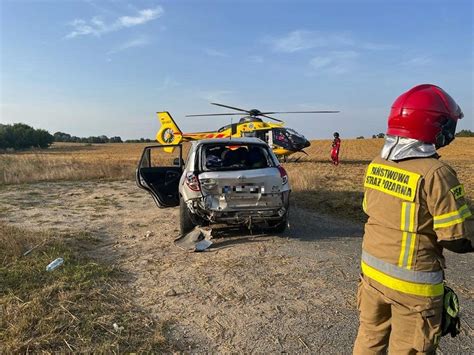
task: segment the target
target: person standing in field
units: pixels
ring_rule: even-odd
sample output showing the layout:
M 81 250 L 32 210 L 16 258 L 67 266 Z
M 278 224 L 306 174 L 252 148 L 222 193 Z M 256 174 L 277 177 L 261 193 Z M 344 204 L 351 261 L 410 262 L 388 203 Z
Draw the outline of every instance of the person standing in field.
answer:
M 334 132 L 333 137 L 334 135 L 334 139 L 332 143 L 331 156 L 332 161 L 334 165 L 338 165 L 339 163 L 339 153 L 340 149 L 341 141 L 339 137 L 339 133 L 338 132 Z
M 449 332 L 455 336 L 459 330 L 457 317 L 447 318 L 451 323 L 443 321 L 442 329 L 443 307 L 457 299 L 452 291 L 444 283 L 445 260 L 443 256 L 443 248 L 458 253 L 473 252 L 472 232 L 468 232 L 466 222 L 471 213 L 465 199 L 463 185 L 458 181 L 455 170 L 440 160 L 436 150 L 447 145 L 454 139 L 457 121 L 463 117 L 461 109 L 445 91 L 434 85 L 426 84 L 417 86 L 399 96 L 393 104 L 388 120 L 388 128 L 381 154 L 370 163 L 365 176 L 363 208 L 368 217 L 362 247 L 361 278 L 358 289 L 357 305 L 360 313 L 360 325 L 354 347 L 354 354 L 379 354 L 387 351 L 396 354 L 434 353 L 441 336 Z

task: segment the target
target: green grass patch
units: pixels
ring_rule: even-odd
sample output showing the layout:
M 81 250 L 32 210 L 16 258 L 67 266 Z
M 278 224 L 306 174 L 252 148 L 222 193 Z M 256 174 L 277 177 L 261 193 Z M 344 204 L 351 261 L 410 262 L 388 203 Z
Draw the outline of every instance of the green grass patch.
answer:
M 165 338 L 167 324 L 156 322 L 128 298 L 124 274 L 112 266 L 94 260 L 85 253 L 85 245 L 90 249 L 99 242 L 86 234 L 57 238 L 50 232 L 39 233 L 23 230 L 0 223 L 0 302 L 2 306 L 0 317 L 0 342 L 4 352 L 68 352 L 72 351 L 89 352 L 132 352 L 143 351 L 160 352 L 173 350 Z M 62 257 L 65 263 L 53 272 L 46 272 L 46 264 L 58 257 Z M 34 246 L 38 246 L 24 257 L 24 252 Z M 124 330 L 114 329 L 114 322 Z

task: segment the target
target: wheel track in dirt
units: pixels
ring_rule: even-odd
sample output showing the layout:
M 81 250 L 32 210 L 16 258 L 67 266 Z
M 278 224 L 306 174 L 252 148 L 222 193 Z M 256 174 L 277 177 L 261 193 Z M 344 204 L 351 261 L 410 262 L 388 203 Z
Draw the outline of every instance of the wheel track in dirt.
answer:
M 170 340 L 181 350 L 227 352 L 301 352 L 350 353 L 357 328 L 355 293 L 358 278 L 361 238 L 364 227 L 359 223 L 313 213 L 293 206 L 290 218 L 291 228 L 281 235 L 246 235 L 241 231 L 227 231 L 225 237 L 214 238 L 210 251 L 199 253 L 185 253 L 172 244 L 178 233 L 178 209 L 157 209 L 151 198 L 129 181 L 109 182 L 61 182 L 8 186 L 0 190 L 0 220 L 30 228 L 54 229 L 61 234 L 87 232 L 103 241 L 92 253 L 98 258 L 110 260 L 130 276 L 130 292 L 138 304 L 159 320 L 168 322 Z M 472 256 L 458 256 L 448 253 L 448 264 L 454 267 L 448 271 L 448 279 L 459 289 L 464 311 L 465 328 L 462 335 L 454 340 L 443 338 L 441 350 L 447 353 L 473 353 L 473 299 Z M 147 231 L 154 234 L 146 238 Z

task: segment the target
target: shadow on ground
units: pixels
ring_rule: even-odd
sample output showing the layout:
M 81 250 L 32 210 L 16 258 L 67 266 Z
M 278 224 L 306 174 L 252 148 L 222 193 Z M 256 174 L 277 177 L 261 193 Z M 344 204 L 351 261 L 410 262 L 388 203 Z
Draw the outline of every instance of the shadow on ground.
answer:
M 361 223 L 365 223 L 367 217 L 362 209 L 363 192 L 359 191 L 332 191 L 315 186 L 313 190 L 293 191 L 291 194 L 291 199 L 293 207 L 302 208 L 313 211 L 317 214 L 330 215 L 339 219 L 346 220 L 350 220 Z
M 338 215 L 330 214 L 331 208 L 325 213 L 321 211 L 325 209 L 323 201 L 316 211 L 299 207 L 298 201 L 299 193 L 292 196 L 293 202 L 290 211 L 289 225 L 283 233 L 275 233 L 271 230 L 263 228 L 254 228 L 251 230 L 245 227 L 230 227 L 222 226 L 214 227 L 212 233 L 214 245 L 209 250 L 218 250 L 241 244 L 243 244 L 266 241 L 274 237 L 304 241 L 315 241 L 328 239 L 351 238 L 361 238 L 363 234 L 363 229 L 364 221 L 353 218 L 343 217 L 344 211 Z M 359 198 L 358 194 L 354 193 L 333 192 L 338 196 L 338 201 L 343 201 L 339 195 L 345 195 L 349 198 Z M 349 210 L 357 216 L 357 212 L 350 206 L 342 206 L 347 214 Z M 331 196 L 326 196 L 329 200 Z
M 312 163 L 318 163 L 332 165 L 332 163 L 330 159 L 318 159 L 306 158 L 302 158 L 297 160 L 289 160 L 285 163 L 288 164 L 293 164 Z M 340 165 L 367 165 L 372 161 L 370 160 L 346 160 L 342 159 L 344 160 L 340 160 Z

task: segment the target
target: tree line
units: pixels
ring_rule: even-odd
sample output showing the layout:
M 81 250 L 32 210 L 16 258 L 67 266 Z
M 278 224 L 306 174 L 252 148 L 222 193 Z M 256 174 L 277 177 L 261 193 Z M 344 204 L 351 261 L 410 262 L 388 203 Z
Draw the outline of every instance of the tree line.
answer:
M 54 142 L 88 143 L 90 144 L 113 143 L 145 143 L 154 142 L 154 140 L 146 138 L 132 139 L 123 141 L 120 136 L 115 136 L 109 137 L 105 135 L 84 137 L 73 136 L 67 133 L 61 132 L 57 132 L 52 135 L 47 130 L 41 129 L 36 129 L 28 125 L 21 123 L 17 123 L 13 124 L 0 124 L 0 149 L 16 149 L 14 150 L 33 148 L 47 148 Z
M 456 137 L 474 137 L 474 132 L 473 132 L 470 130 L 462 130 L 455 134 Z
M 43 129 L 35 129 L 25 124 L 19 123 L 11 125 L 0 124 L 0 149 L 15 149 L 38 148 L 47 148 L 53 143 L 54 137 L 47 131 Z
M 120 136 L 107 137 L 106 135 L 97 136 L 83 137 L 72 136 L 69 134 L 62 132 L 57 132 L 53 134 L 55 142 L 62 142 L 85 143 L 135 143 L 154 142 L 154 140 L 146 138 L 134 139 L 130 139 L 123 141 Z
M 53 136 L 55 142 L 61 142 L 84 143 L 123 143 L 123 142 L 120 136 L 107 137 L 106 135 L 83 137 L 73 136 L 67 133 L 61 132 L 56 132 Z

